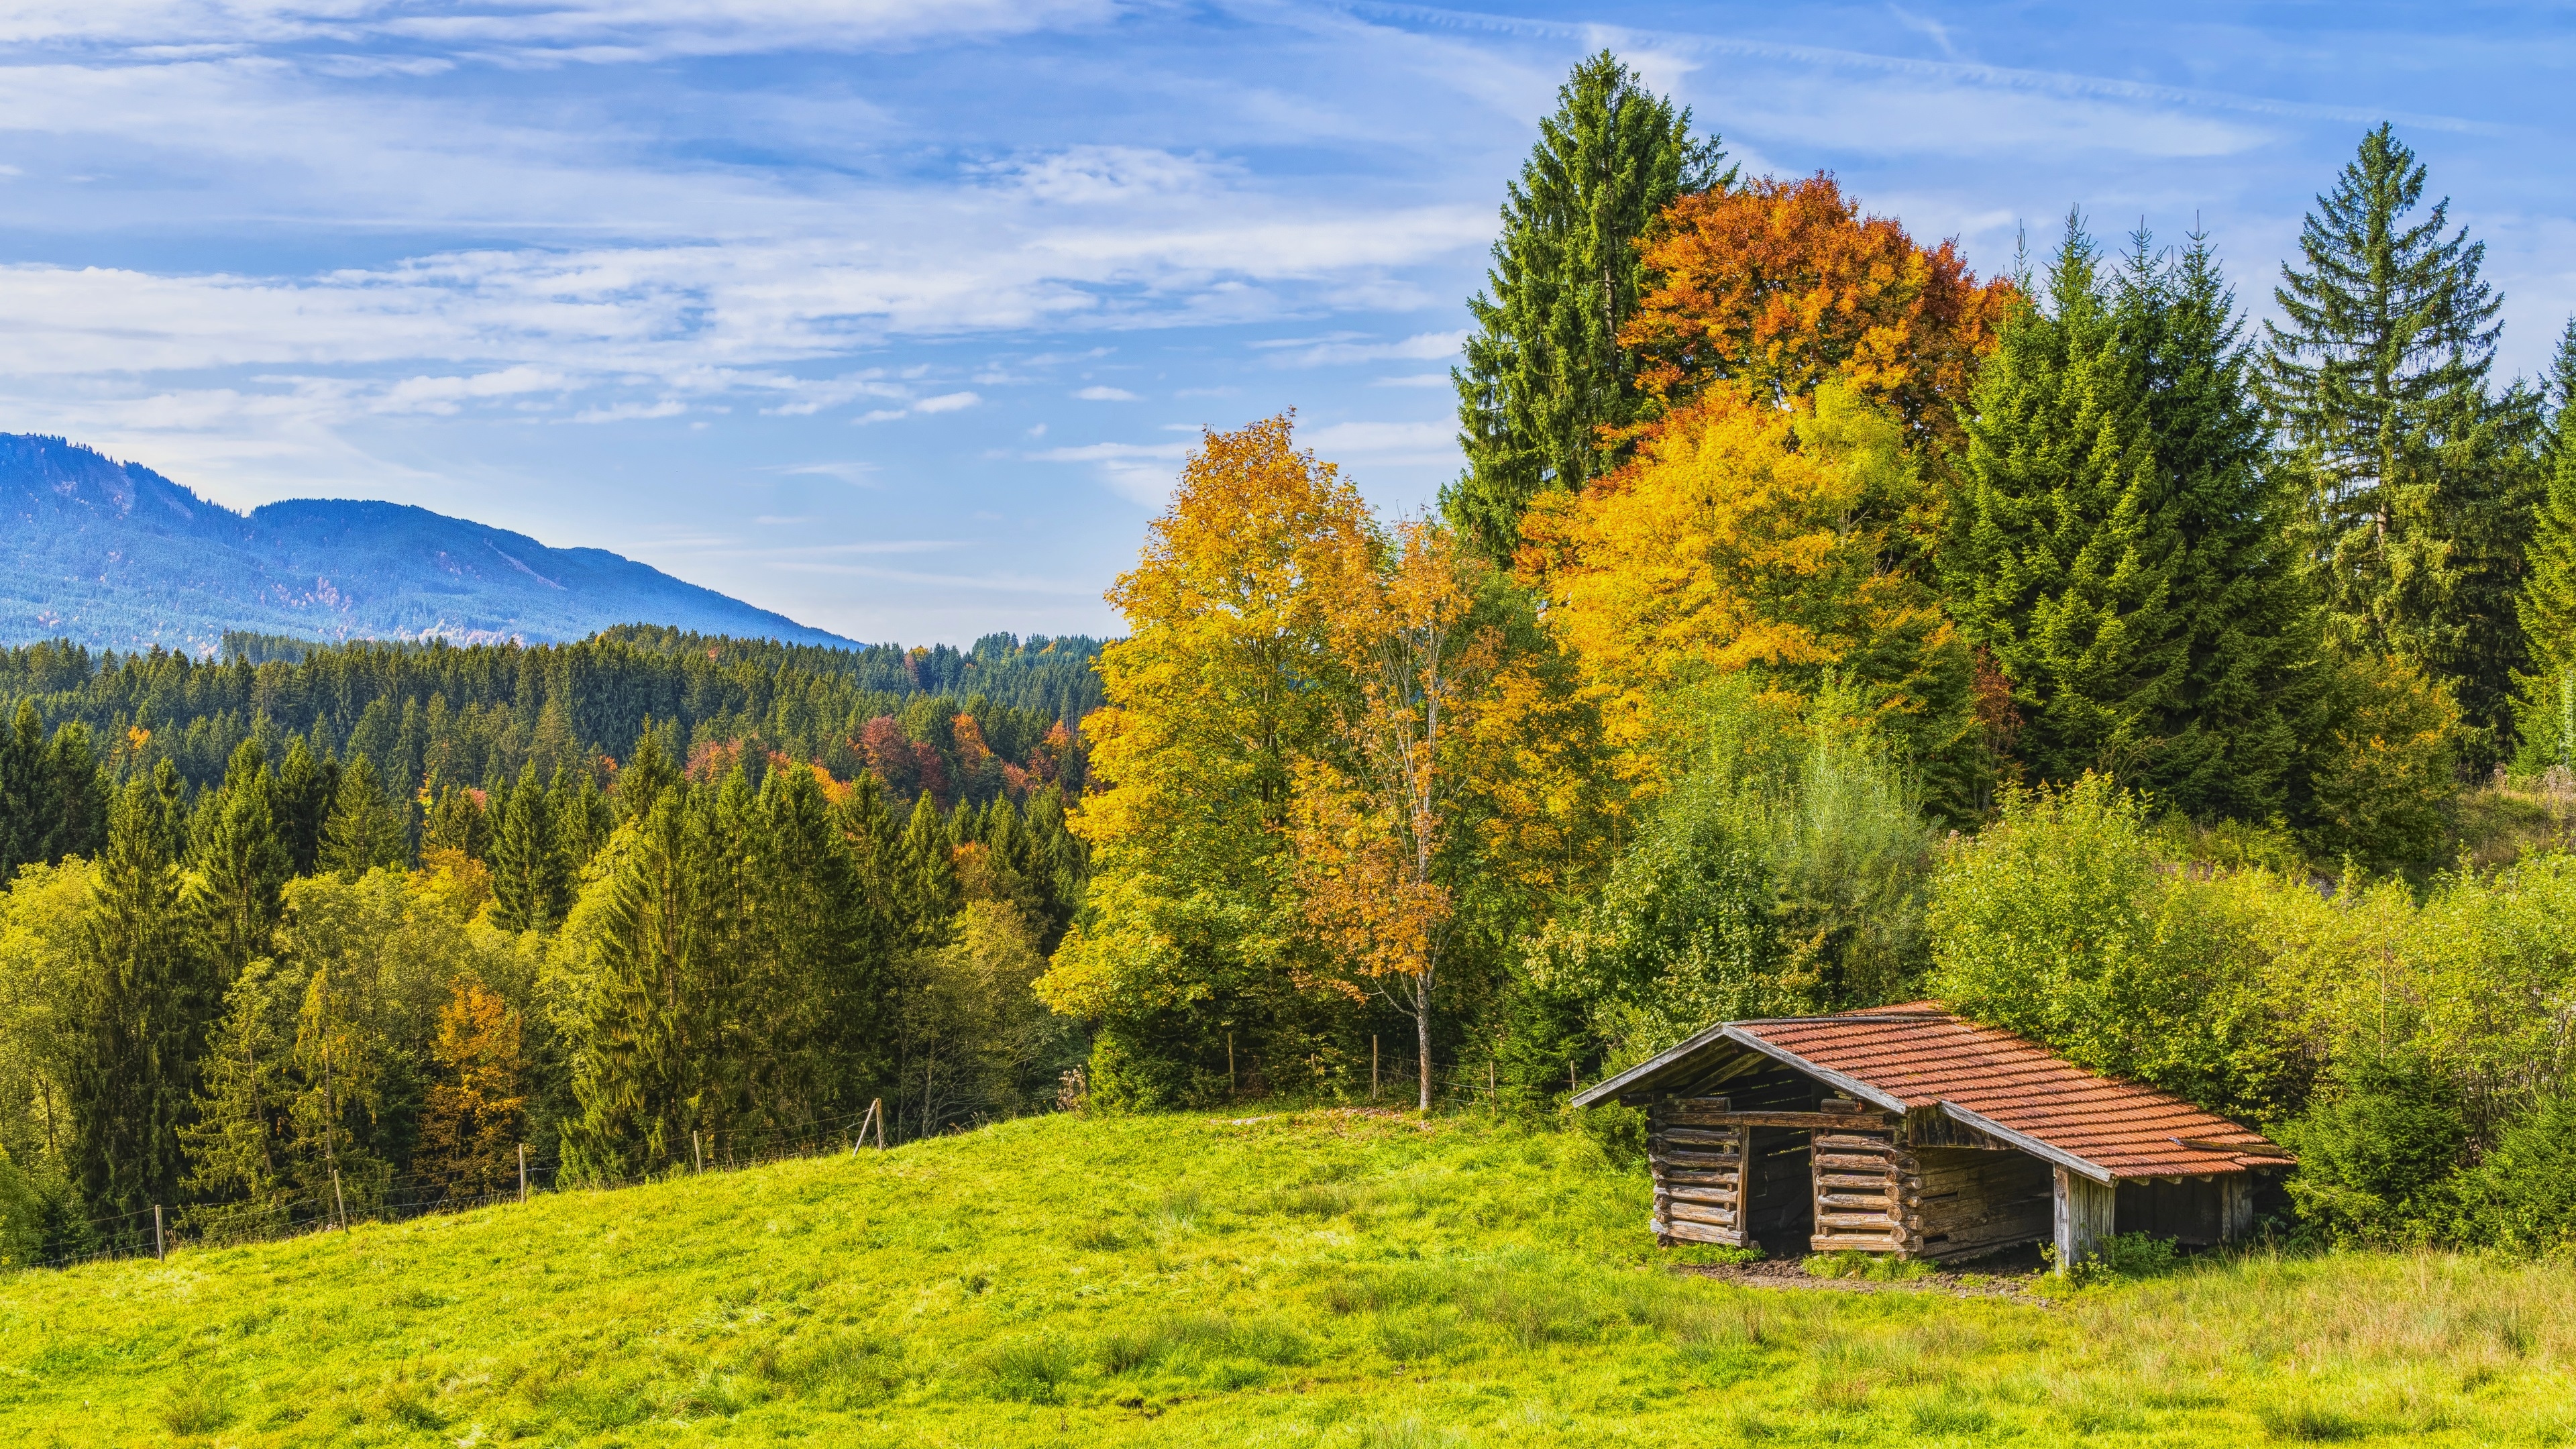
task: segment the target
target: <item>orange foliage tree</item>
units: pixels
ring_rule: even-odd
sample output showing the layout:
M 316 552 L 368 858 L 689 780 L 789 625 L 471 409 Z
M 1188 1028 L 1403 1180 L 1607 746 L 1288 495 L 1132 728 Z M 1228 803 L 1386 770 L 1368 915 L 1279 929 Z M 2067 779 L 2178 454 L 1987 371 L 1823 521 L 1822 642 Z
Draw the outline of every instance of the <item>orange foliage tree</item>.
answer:
M 1758 179 L 1741 188 L 1686 195 L 1669 208 L 1640 250 L 1653 285 L 1620 337 L 1640 358 L 1639 384 L 1654 416 L 1668 416 L 1720 381 L 1779 404 L 1801 397 L 1839 370 L 1859 393 L 1894 410 L 1914 443 L 1958 438 L 1954 407 L 1965 400 L 1978 358 L 1991 351 L 2015 288 L 2003 278 L 1979 286 L 1950 241 L 1919 247 L 1894 219 L 1862 216 L 1829 175 L 1794 180 Z
M 520 1016 L 471 975 L 456 980 L 440 1013 L 433 1054 L 441 1079 L 428 1087 L 421 1125 L 420 1159 L 451 1192 L 464 1196 L 496 1194 L 515 1181 L 521 1119 L 525 1103 Z
M 1332 645 L 1358 686 L 1324 750 L 1298 764 L 1295 787 L 1296 878 L 1307 922 L 1325 948 L 1316 980 L 1358 998 L 1373 990 L 1416 1023 L 1419 1108 L 1432 1108 L 1432 990 L 1454 913 L 1453 869 L 1473 835 L 1459 827 L 1478 799 L 1474 717 L 1487 702 L 1502 655 L 1500 630 L 1473 622 L 1477 566 L 1461 554 L 1453 535 L 1427 522 L 1406 523 L 1384 568 L 1347 576 L 1328 598 Z

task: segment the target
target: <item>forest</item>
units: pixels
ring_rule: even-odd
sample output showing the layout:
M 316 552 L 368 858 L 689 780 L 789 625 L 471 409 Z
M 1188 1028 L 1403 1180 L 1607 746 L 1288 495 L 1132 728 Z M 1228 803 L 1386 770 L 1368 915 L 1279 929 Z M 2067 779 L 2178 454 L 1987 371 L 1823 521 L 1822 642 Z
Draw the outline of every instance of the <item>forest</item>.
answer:
M 2323 186 L 2255 324 L 2209 232 L 2100 239 L 2080 211 L 1995 278 L 1817 176 L 1751 176 L 1608 53 L 1576 67 L 1507 198 L 1456 382 L 1466 468 L 1430 510 L 1384 517 L 1281 416 L 1205 434 L 1111 599 L 1126 636 L 839 652 L 632 627 L 564 646 L 337 645 L 235 636 L 218 662 L 42 645 L 1 653 L 0 1260 L 50 1262 L 129 1240 L 156 1206 L 207 1240 L 506 1190 L 523 1145 L 558 1182 L 612 1183 L 849 1130 L 873 1100 L 898 1139 L 1039 1111 L 1148 1112 L 1271 1100 L 1478 1106 L 1637 1151 L 1640 1124 L 1616 1107 L 1565 1118 L 1567 1093 L 1720 1019 L 1826 1011 L 1927 997 L 2276 1133 L 2301 1159 L 2270 1227 L 2278 1238 L 2547 1252 L 2575 1237 L 2576 785 L 2576 321 L 2539 379 L 2496 375 L 2502 303 L 2419 158 L 2383 124 Z

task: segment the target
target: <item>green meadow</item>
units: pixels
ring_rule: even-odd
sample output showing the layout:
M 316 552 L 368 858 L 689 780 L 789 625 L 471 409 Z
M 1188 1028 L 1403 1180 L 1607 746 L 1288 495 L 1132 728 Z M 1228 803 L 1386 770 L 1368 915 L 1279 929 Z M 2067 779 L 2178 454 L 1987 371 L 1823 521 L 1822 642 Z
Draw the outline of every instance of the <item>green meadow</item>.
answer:
M 2575 1432 L 2576 1282 L 2564 1268 L 2447 1256 L 2255 1254 L 2024 1302 L 1925 1291 L 1749 1288 L 1694 1277 L 1646 1236 L 1647 1183 L 1578 1133 L 1345 1112 L 1256 1117 L 1033 1118 L 859 1157 L 836 1156 L 260 1245 L 0 1277 L 0 1424 L 13 1444 L 377 1444 L 1290 1445 L 1921 1444 L 2564 1443 Z

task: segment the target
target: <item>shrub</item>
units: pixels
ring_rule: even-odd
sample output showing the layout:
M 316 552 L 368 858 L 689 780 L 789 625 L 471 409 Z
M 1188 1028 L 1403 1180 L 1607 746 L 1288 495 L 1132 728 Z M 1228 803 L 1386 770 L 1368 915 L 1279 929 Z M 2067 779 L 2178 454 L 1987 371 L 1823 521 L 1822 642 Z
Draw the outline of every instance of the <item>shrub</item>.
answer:
M 2506 1129 L 2496 1147 L 2462 1182 L 2464 1228 L 2476 1237 L 2517 1253 L 2540 1254 L 2576 1245 L 2576 1097 L 2561 1095 L 2543 1099 L 2535 1109 Z
M 2360 1063 L 2350 1068 L 2328 1096 L 2282 1130 L 2283 1141 L 2299 1156 L 2299 1166 L 2287 1186 L 2305 1225 L 2331 1238 L 2384 1242 L 2424 1234 L 2440 1212 L 2446 1182 L 2471 1134 L 2456 1086 L 2422 1062 Z

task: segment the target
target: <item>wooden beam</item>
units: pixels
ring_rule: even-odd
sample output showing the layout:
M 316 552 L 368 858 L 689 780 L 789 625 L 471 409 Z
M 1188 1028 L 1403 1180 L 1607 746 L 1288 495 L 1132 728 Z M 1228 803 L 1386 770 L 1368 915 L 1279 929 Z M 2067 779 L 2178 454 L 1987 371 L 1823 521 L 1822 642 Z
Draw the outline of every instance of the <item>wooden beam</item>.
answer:
M 2116 1196 L 2115 1189 L 2058 1166 L 2053 1169 L 2053 1220 L 2056 1273 L 2064 1276 L 2075 1262 L 2092 1255 L 2098 1244 L 2114 1232 Z
M 1710 1129 L 1729 1127 L 1757 1126 L 1822 1130 L 1892 1131 L 1897 1124 L 1879 1113 L 1731 1110 L 1696 1113 L 1688 1119 L 1692 1127 Z M 1662 1128 L 1665 1135 L 1692 1130 L 1684 1127 Z

